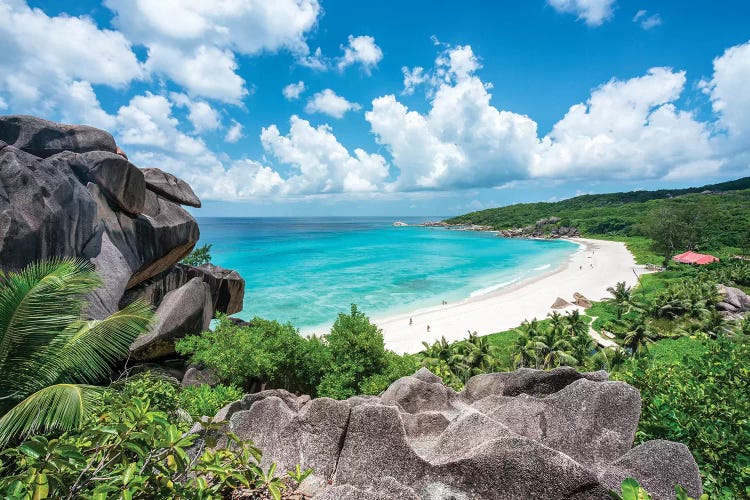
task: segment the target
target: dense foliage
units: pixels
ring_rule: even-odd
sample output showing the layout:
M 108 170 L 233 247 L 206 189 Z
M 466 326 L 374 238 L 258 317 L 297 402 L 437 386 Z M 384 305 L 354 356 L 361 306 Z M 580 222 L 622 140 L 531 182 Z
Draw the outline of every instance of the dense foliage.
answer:
M 581 196 L 553 203 L 530 203 L 483 210 L 448 219 L 448 223 L 485 225 L 498 229 L 506 229 L 529 226 L 544 218 L 559 217 L 558 226 L 576 226 L 584 236 L 611 236 L 628 237 L 647 236 L 649 243 L 654 244 L 663 257 L 691 249 L 706 251 L 717 251 L 723 247 L 750 250 L 750 219 L 747 208 L 750 204 L 750 176 L 739 180 L 715 185 L 679 190 L 641 191 Z
M 720 337 L 715 340 L 708 339 L 692 341 L 700 343 L 701 355 L 678 361 L 661 362 L 657 360 L 644 359 L 627 364 L 613 376 L 639 388 L 643 402 L 641 418 L 636 438 L 637 442 L 655 439 L 666 439 L 686 444 L 694 454 L 702 473 L 705 491 L 713 498 L 739 498 L 750 494 L 750 345 Z
M 177 343 L 177 352 L 190 357 L 190 361 L 213 369 L 222 381 L 250 390 L 265 388 L 283 388 L 295 392 L 342 399 L 357 394 L 375 394 L 382 391 L 395 379 L 413 372 L 418 363 L 410 357 L 397 355 L 385 349 L 381 331 L 369 321 L 367 316 L 352 305 L 350 313 L 339 315 L 329 334 L 319 337 L 304 338 L 292 325 L 256 318 L 247 326 L 238 326 L 225 317 L 220 318 L 220 323 L 214 330 L 194 336 L 189 336 Z
M 201 246 L 196 248 L 182 260 L 182 263 L 192 266 L 200 266 L 211 262 L 211 258 L 210 251 L 213 244 L 205 244 Z
M 183 434 L 176 425 L 170 423 L 167 414 L 151 409 L 147 400 L 116 398 L 107 402 L 110 409 L 95 420 L 88 421 L 81 431 L 68 432 L 56 437 L 33 436 L 16 447 L 0 451 L 0 495 L 6 498 L 44 499 L 48 498 L 197 499 L 220 499 L 239 489 L 245 498 L 262 498 L 254 495 L 265 492 L 273 498 L 280 499 L 285 488 L 298 484 L 291 478 L 302 479 L 310 472 L 293 471 L 284 475 L 276 473 L 275 464 L 266 470 L 260 468 L 261 452 L 249 441 L 244 441 L 229 432 L 227 445 L 207 450 L 196 434 Z
M 101 399 L 102 389 L 91 385 L 108 375 L 112 366 L 126 356 L 131 343 L 148 329 L 152 316 L 149 306 L 137 302 L 102 320 L 86 320 L 84 314 L 85 303 L 83 298 L 101 284 L 89 263 L 68 259 L 51 261 L 30 265 L 20 272 L 0 273 L 0 413 L 0 447 L 11 439 L 34 432 L 76 429 L 96 409 Z

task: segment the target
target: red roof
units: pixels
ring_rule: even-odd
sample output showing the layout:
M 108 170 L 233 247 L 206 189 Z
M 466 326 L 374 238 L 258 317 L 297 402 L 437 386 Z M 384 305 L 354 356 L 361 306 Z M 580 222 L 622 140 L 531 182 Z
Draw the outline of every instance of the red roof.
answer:
M 711 255 L 705 254 L 701 254 L 689 251 L 675 256 L 672 258 L 677 262 L 689 264 L 697 264 L 702 265 L 707 264 L 718 261 L 720 260 L 716 257 Z

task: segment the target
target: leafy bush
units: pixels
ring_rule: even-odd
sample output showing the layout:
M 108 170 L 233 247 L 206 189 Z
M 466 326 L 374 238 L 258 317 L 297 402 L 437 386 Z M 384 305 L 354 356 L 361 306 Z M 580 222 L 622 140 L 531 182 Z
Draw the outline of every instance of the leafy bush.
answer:
M 226 498 L 232 491 L 241 490 L 249 494 L 263 492 L 279 500 L 287 482 L 292 483 L 291 476 L 276 476 L 274 464 L 267 470 L 260 469 L 261 453 L 250 441 L 244 441 L 229 432 L 227 447 L 202 451 L 193 447 L 197 435 L 185 435 L 169 422 L 165 413 L 150 409 L 149 403 L 136 398 L 127 400 L 117 397 L 108 403 L 113 407 L 96 421 L 91 421 L 79 432 L 66 433 L 57 438 L 34 436 L 17 447 L 0 452 L 0 496 L 14 498 L 76 498 L 169 499 L 173 498 L 194 499 Z M 298 469 L 291 474 L 298 478 L 310 473 Z
M 180 408 L 187 412 L 195 421 L 203 416 L 213 417 L 219 409 L 232 402 L 241 399 L 243 395 L 243 391 L 236 387 L 232 386 L 218 385 L 214 387 L 205 385 L 187 387 L 181 390 L 178 397 Z
M 616 500 L 651 500 L 652 498 L 648 492 L 633 478 L 626 478 L 621 485 L 621 492 L 619 493 L 615 491 L 610 492 L 611 496 Z M 675 486 L 675 496 L 676 500 L 694 500 L 693 498 L 688 496 L 684 488 L 679 485 Z M 708 500 L 709 496 L 706 494 L 702 494 L 698 500 Z
M 251 321 L 251 326 L 237 326 L 225 317 L 221 317 L 216 330 L 184 338 L 176 344 L 177 352 L 190 357 L 191 362 L 204 365 L 214 370 L 223 382 L 241 387 L 249 391 L 263 386 L 273 388 L 284 388 L 294 392 L 302 392 L 313 394 L 328 364 L 327 350 L 319 339 L 305 339 L 292 325 L 256 318 Z
M 212 245 L 210 244 L 205 244 L 200 247 L 195 248 L 190 254 L 183 258 L 182 263 L 192 266 L 200 266 L 211 262 L 211 257 L 210 252 Z
M 750 405 L 750 345 L 721 338 L 714 340 L 704 340 L 704 355 L 681 362 L 649 363 L 647 359 L 631 363 L 613 376 L 640 389 L 643 402 L 641 418 L 636 437 L 638 443 L 653 439 L 664 439 L 685 443 L 693 453 L 702 473 L 704 490 L 716 498 L 738 498 L 750 494 Z

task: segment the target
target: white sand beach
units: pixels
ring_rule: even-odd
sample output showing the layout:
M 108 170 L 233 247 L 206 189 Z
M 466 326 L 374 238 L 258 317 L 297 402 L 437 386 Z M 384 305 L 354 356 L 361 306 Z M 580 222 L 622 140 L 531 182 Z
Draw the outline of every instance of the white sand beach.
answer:
M 552 311 L 551 306 L 558 296 L 572 302 L 574 293 L 579 292 L 592 301 L 610 296 L 606 289 L 623 280 L 630 286 L 636 284 L 638 275 L 648 273 L 643 266 L 636 265 L 633 257 L 623 243 L 579 238 L 571 241 L 581 244 L 581 248 L 560 267 L 544 275 L 520 282 L 489 294 L 470 298 L 454 303 L 450 303 L 395 316 L 372 319 L 383 331 L 386 347 L 400 353 L 421 351 L 423 341 L 431 342 L 443 336 L 450 341 L 460 340 L 467 337 L 469 331 L 484 335 L 509 329 L 519 325 L 525 319 L 543 319 Z

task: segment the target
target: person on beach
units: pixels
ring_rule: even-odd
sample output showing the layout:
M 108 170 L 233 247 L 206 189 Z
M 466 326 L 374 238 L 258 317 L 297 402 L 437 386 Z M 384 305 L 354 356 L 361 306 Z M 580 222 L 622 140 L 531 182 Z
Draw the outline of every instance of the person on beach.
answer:
M 428 324 L 426 328 L 428 333 L 429 331 L 430 333 L 430 327 Z
M 409 325 L 411 326 L 413 324 L 413 320 L 411 317 L 409 320 Z

